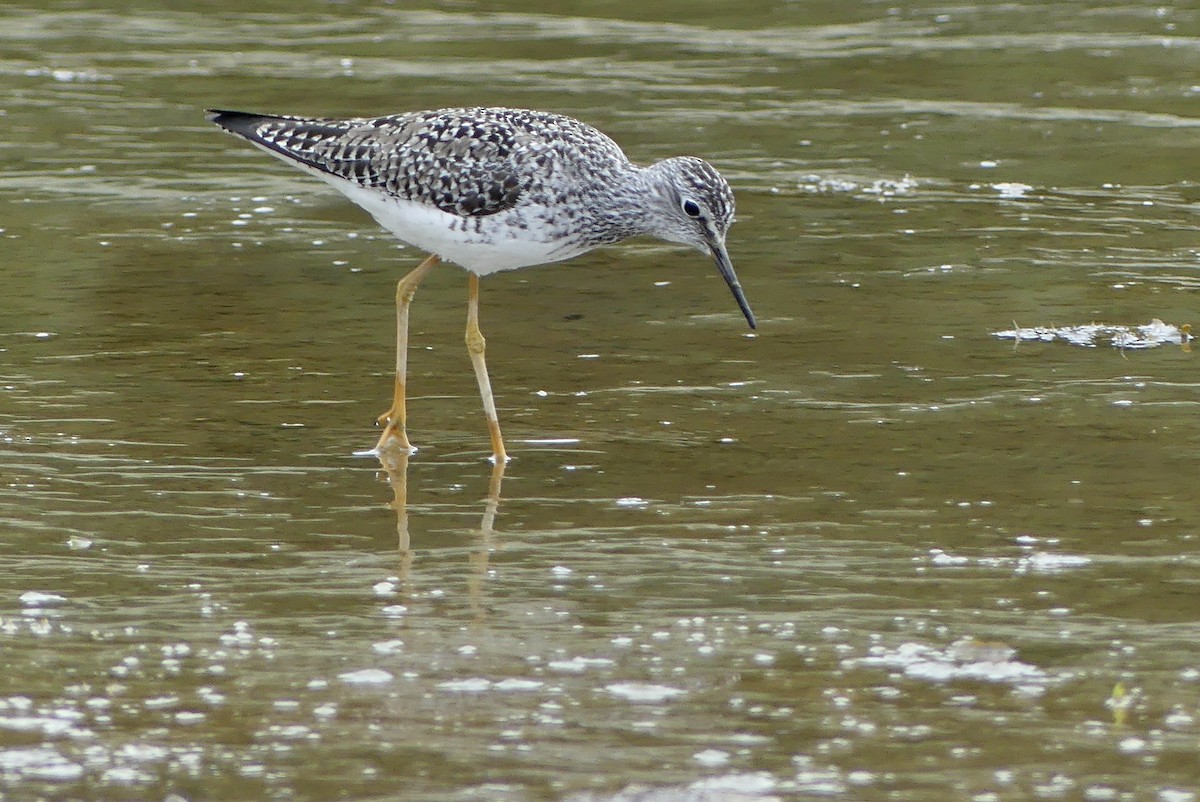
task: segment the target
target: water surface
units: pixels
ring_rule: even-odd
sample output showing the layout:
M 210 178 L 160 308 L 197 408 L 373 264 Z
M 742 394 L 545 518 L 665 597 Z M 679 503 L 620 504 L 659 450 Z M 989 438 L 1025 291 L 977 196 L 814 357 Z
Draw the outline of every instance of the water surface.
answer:
M 734 800 L 1195 800 L 1198 683 L 1195 353 L 1174 344 L 1143 350 L 998 340 L 993 333 L 1026 327 L 1192 325 L 1197 284 L 1197 11 L 1115 4 L 742 3 L 734 7 L 608 2 L 571 17 L 555 5 L 268 3 L 44 3 L 0 11 L 0 247 L 5 271 L 0 329 L 0 794 L 16 799 Z M 205 106 L 340 116 L 485 102 L 574 114 L 613 135 L 640 163 L 683 152 L 706 156 L 732 180 L 739 202 L 729 248 L 761 327 L 751 336 L 715 269 L 699 254 L 637 241 L 551 267 L 493 276 L 483 282 L 483 331 L 512 462 L 501 478 L 486 461 L 487 435 L 461 338 L 467 282 L 452 266 L 433 272 L 414 304 L 409 432 L 421 450 L 404 465 L 358 457 L 390 392 L 393 282 L 419 260 L 332 191 L 207 125 Z

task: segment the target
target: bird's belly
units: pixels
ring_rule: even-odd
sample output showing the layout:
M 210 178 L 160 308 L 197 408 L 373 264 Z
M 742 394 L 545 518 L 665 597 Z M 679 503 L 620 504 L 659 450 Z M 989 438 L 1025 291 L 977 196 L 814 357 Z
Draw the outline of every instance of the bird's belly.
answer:
M 402 241 L 454 263 L 478 275 L 559 261 L 570 258 L 588 250 L 553 236 L 549 227 L 530 225 L 525 221 L 539 218 L 538 214 L 507 212 L 479 217 L 461 217 L 424 204 L 393 197 L 339 179 L 328 181 L 350 199 L 371 213 L 380 225 Z

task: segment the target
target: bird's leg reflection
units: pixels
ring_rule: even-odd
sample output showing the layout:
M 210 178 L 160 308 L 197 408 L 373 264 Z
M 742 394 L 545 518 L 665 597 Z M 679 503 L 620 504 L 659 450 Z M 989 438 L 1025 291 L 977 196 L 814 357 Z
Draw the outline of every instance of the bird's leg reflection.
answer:
M 482 620 L 486 614 L 482 601 L 482 591 L 488 568 L 490 551 L 494 547 L 495 523 L 497 517 L 506 462 L 502 459 L 496 461 L 493 466 L 478 532 L 477 548 L 472 551 L 468 559 L 471 570 L 467 580 L 468 602 L 476 620 Z M 403 451 L 391 450 L 378 452 L 379 460 L 394 494 L 390 506 L 395 510 L 398 541 L 398 577 L 401 588 L 407 590 L 415 553 L 411 546 L 407 502 L 409 454 Z
M 469 603 L 476 620 L 481 621 L 486 616 L 482 601 L 482 586 L 487 574 L 490 552 L 494 543 L 494 525 L 498 512 L 501 488 L 506 462 L 504 458 L 498 456 L 493 466 L 484 510 L 479 529 L 478 547 L 469 557 L 471 572 L 467 581 Z
M 413 561 L 413 554 L 410 544 L 407 507 L 407 474 L 410 454 L 406 451 L 390 450 L 382 450 L 377 453 L 393 492 L 393 498 L 390 506 L 395 510 L 397 523 L 399 564 L 398 569 L 398 577 L 401 588 L 406 588 Z

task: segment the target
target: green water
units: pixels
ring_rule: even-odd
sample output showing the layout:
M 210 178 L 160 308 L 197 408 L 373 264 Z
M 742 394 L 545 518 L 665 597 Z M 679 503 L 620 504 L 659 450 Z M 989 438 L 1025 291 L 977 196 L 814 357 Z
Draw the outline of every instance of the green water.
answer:
M 1139 351 L 1000 341 L 992 333 L 1019 326 L 1194 324 L 1199 271 L 1200 9 L 1109 3 L 880 4 L 872 2 L 593 4 L 570 16 L 557 4 L 48 2 L 0 8 L 0 799 L 370 800 L 1162 800 L 1199 800 L 1200 614 L 1194 462 L 1200 439 L 1195 353 L 1175 345 Z M 353 116 L 473 103 L 537 107 L 574 115 L 608 132 L 640 163 L 680 153 L 704 155 L 731 179 L 739 204 L 729 250 L 761 327 L 752 336 L 709 259 L 655 242 L 636 242 L 481 282 L 489 366 L 513 463 L 493 477 L 487 435 L 462 337 L 466 275 L 449 265 L 427 278 L 413 308 L 409 432 L 420 451 L 404 466 L 360 457 L 391 394 L 394 281 L 420 259 L 334 192 L 206 124 L 203 107 Z

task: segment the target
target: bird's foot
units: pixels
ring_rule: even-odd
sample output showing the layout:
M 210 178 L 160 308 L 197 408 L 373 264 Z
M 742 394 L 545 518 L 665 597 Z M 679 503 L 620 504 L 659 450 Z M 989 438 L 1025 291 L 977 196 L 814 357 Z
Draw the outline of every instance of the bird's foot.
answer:
M 389 410 L 377 418 L 377 424 L 383 426 L 383 430 L 373 450 L 377 453 L 392 452 L 400 450 L 409 455 L 414 453 L 418 450 L 409 442 L 404 425 L 394 422 L 393 411 Z

